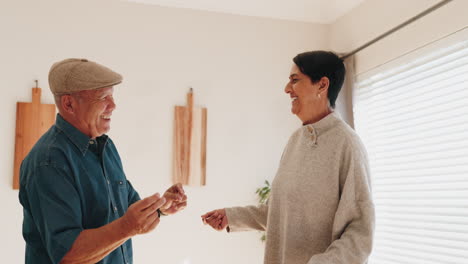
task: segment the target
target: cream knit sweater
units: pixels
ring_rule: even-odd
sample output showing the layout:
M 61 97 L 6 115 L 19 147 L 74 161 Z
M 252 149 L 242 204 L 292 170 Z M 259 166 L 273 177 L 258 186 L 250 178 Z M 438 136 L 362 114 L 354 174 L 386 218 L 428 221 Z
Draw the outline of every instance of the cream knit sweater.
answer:
M 365 264 L 372 248 L 374 225 L 374 207 L 372 201 L 369 169 L 366 151 L 360 140 L 353 130 L 339 118 L 335 112 L 315 123 L 301 127 L 292 135 L 284 151 L 277 174 L 272 184 L 272 190 L 268 205 L 226 208 L 230 232 L 249 230 L 265 230 L 267 235 L 264 264 Z

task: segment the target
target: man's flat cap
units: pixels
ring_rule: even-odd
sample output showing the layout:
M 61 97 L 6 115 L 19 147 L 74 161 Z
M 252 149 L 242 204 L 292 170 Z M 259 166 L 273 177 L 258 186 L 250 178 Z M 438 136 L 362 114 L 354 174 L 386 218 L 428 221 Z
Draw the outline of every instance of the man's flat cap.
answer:
M 53 94 L 57 95 L 64 94 L 68 94 L 85 90 L 92 90 L 112 86 L 121 83 L 123 79 L 121 75 L 104 66 L 86 59 L 78 59 L 72 58 L 60 61 L 53 64 L 49 72 L 49 85 Z

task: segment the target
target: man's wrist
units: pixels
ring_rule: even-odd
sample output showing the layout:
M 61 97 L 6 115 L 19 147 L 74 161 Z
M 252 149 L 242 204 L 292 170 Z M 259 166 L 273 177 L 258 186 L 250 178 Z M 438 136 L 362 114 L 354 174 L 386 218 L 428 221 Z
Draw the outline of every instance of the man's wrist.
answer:
M 131 227 L 128 222 L 125 218 L 125 216 L 120 217 L 122 218 L 117 219 L 114 223 L 118 225 L 118 228 L 117 228 L 124 237 L 129 238 L 130 238 L 136 235 L 137 233 Z

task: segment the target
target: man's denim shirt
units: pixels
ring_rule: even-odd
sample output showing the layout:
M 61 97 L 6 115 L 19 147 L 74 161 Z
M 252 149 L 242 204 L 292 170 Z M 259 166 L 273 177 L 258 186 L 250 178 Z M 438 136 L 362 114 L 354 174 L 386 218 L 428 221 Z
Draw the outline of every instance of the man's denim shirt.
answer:
M 45 264 L 52 263 L 59 263 L 69 250 L 82 230 L 102 227 L 124 215 L 130 205 L 141 198 L 126 178 L 118 152 L 111 139 L 104 135 L 93 140 L 81 132 L 57 114 L 56 123 L 42 136 L 24 160 L 20 170 L 20 184 L 19 199 L 24 208 L 23 235 L 26 242 L 26 250 L 25 263 Z M 98 263 L 126 264 L 133 262 L 133 257 L 131 240 L 128 240 Z

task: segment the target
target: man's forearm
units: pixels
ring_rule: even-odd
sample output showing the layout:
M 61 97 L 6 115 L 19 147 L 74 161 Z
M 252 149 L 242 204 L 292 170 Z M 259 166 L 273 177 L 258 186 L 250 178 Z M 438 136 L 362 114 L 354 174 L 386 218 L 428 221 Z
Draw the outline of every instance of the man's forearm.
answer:
M 101 260 L 118 247 L 123 244 L 126 240 L 130 239 L 132 235 L 128 232 L 123 219 L 120 218 L 100 228 L 92 229 L 87 229 L 81 232 L 66 255 L 64 257 L 60 263 L 63 264 L 78 264 L 95 263 Z

